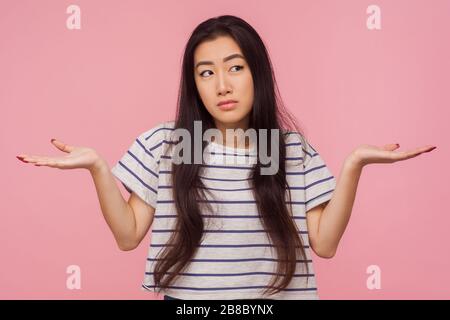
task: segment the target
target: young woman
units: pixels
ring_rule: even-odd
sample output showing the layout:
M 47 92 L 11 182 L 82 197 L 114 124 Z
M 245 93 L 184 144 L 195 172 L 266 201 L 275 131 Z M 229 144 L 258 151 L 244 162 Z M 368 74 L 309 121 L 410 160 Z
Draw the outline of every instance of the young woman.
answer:
M 57 148 L 67 153 L 66 157 L 56 158 L 22 155 L 21 159 L 39 166 L 48 166 L 62 169 L 87 168 L 92 175 L 104 216 L 121 250 L 131 250 L 137 247 L 152 225 L 152 236 L 142 289 L 164 294 L 165 299 L 319 299 L 310 250 L 324 259 L 333 257 L 349 220 L 362 167 L 371 163 L 390 163 L 411 158 L 434 149 L 429 146 L 406 152 L 395 151 L 399 146 L 392 143 L 381 147 L 366 145 L 358 146 L 345 160 L 337 182 L 323 160 L 299 129 L 295 120 L 281 104 L 269 56 L 261 38 L 251 26 L 240 18 L 226 15 L 210 19 L 197 26 L 187 43 L 184 54 L 178 106 L 175 120 L 162 122 L 139 135 L 116 165 L 110 171 L 107 162 L 92 148 L 70 146 L 58 140 L 51 141 Z M 224 140 L 201 140 L 202 160 L 196 163 L 194 153 L 199 141 L 195 136 L 198 123 L 202 136 L 211 128 L 223 133 Z M 278 154 L 276 174 L 262 174 L 261 169 L 267 167 L 259 151 L 264 142 L 271 155 Z M 248 141 L 242 131 L 230 140 L 226 129 L 258 130 L 267 129 L 267 136 L 256 135 L 256 141 Z M 181 151 L 190 161 L 175 164 L 176 147 L 180 141 L 191 141 L 190 148 Z M 129 201 L 124 200 L 113 177 L 118 178 L 130 193 Z M 180 140 L 180 130 L 188 134 Z M 223 104 L 231 99 L 234 103 Z

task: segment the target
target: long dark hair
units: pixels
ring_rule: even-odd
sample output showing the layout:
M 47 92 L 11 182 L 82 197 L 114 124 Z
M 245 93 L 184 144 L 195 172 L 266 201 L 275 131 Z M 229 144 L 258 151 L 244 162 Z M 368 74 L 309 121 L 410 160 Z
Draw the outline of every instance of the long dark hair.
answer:
M 259 153 L 250 175 L 250 180 L 262 224 L 277 251 L 278 260 L 277 273 L 265 291 L 275 294 L 288 286 L 296 270 L 296 261 L 299 249 L 308 273 L 309 269 L 303 244 L 292 215 L 292 205 L 289 200 L 291 213 L 289 213 L 286 201 L 287 189 L 291 200 L 290 190 L 286 178 L 285 162 L 286 152 L 284 137 L 290 133 L 301 133 L 302 147 L 306 137 L 299 129 L 294 117 L 285 109 L 281 100 L 270 59 L 265 46 L 258 34 L 247 22 L 235 16 L 225 15 L 209 19 L 198 25 L 192 33 L 186 45 L 182 65 L 182 72 L 177 105 L 177 111 L 174 129 L 183 128 L 189 130 L 191 139 L 194 139 L 194 121 L 202 121 L 202 131 L 215 127 L 214 120 L 203 104 L 196 87 L 194 76 L 194 51 L 199 44 L 205 41 L 213 40 L 221 36 L 231 36 L 239 46 L 251 70 L 254 86 L 254 101 L 250 115 L 249 128 L 254 128 L 258 133 L 260 129 L 267 129 L 267 138 L 268 154 L 279 151 L 279 171 L 273 175 L 261 175 L 259 169 L 265 165 L 260 163 Z M 201 164 L 191 163 L 172 164 L 172 187 L 175 206 L 177 210 L 177 217 L 175 229 L 155 266 L 154 273 L 155 286 L 161 289 L 168 287 L 185 268 L 197 251 L 203 237 L 204 225 L 199 200 L 206 198 L 204 185 L 199 177 L 203 169 Z M 279 150 L 271 150 L 271 129 L 279 129 Z M 212 210 L 207 202 L 205 208 Z M 193 156 L 194 141 L 191 142 Z M 207 143 L 203 141 L 203 151 Z

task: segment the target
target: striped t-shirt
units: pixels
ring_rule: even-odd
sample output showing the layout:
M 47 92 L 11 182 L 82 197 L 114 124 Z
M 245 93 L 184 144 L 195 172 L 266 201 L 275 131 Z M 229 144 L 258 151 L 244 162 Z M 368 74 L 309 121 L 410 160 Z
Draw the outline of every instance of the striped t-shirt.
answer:
M 305 247 L 309 269 L 309 274 L 304 273 L 304 260 L 297 256 L 297 270 L 288 287 L 274 295 L 262 295 L 276 272 L 277 263 L 276 252 L 260 221 L 256 204 L 249 181 L 250 168 L 256 160 L 256 152 L 255 147 L 248 149 L 233 148 L 216 143 L 209 143 L 205 149 L 204 170 L 200 177 L 213 196 L 206 192 L 207 200 L 214 207 L 214 212 L 201 212 L 205 222 L 204 236 L 198 250 L 186 269 L 165 289 L 160 293 L 182 299 L 202 300 L 215 299 L 319 299 L 309 244 L 306 217 L 306 211 L 330 200 L 336 185 L 335 178 L 314 148 L 308 143 L 304 147 L 298 133 L 286 133 L 286 177 L 291 190 L 293 217 Z M 163 250 L 175 226 L 176 210 L 172 195 L 171 179 L 171 158 L 174 148 L 165 153 L 173 141 L 174 120 L 161 123 L 139 135 L 120 160 L 111 170 L 129 192 L 133 192 L 148 204 L 155 208 L 155 216 L 151 227 L 152 235 L 141 289 L 156 292 L 153 280 L 153 268 L 158 251 Z

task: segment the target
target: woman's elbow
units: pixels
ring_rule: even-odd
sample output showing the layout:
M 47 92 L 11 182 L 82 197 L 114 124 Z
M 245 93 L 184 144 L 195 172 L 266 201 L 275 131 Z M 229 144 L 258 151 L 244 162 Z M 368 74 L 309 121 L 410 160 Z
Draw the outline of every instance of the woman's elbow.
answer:
M 318 250 L 314 250 L 315 254 L 320 257 L 326 259 L 330 259 L 334 257 L 336 253 L 336 249 L 316 249 Z
M 121 251 L 130 251 L 135 249 L 139 245 L 137 245 L 134 243 L 125 243 L 127 244 L 118 243 L 118 246 Z

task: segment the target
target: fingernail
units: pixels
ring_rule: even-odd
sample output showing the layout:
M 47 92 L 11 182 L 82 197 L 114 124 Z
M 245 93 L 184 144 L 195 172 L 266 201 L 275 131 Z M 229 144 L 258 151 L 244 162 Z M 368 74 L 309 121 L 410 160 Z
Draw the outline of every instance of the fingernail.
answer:
M 396 144 L 398 148 L 400 146 L 397 142 Z
M 57 139 L 52 138 L 51 140 L 51 144 L 52 143 Z
M 28 163 L 28 161 L 23 160 L 23 158 L 19 156 L 16 156 L 19 160 L 23 162 Z
M 429 150 L 424 152 L 429 152 L 437 148 L 435 147 L 434 147 Z

